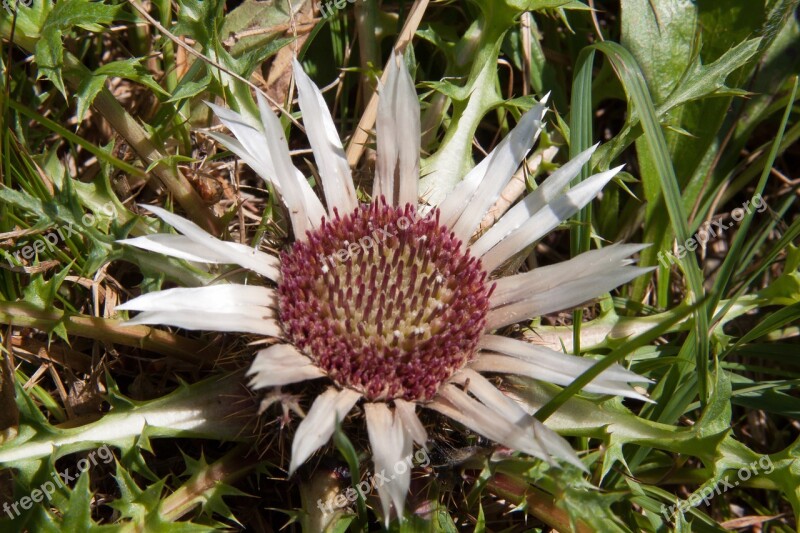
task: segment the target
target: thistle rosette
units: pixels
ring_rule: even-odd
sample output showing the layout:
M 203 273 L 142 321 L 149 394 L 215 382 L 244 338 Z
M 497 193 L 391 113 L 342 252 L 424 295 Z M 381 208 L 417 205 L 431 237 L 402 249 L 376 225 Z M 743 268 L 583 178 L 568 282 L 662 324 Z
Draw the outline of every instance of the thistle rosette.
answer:
M 294 434 L 290 475 L 330 439 L 336 426 L 362 401 L 376 471 L 387 471 L 412 453 L 414 444 L 425 447 L 429 437 L 417 414 L 417 407 L 434 410 L 498 443 L 552 463 L 554 457 L 584 469 L 568 442 L 528 414 L 522 405 L 496 387 L 483 374 L 512 374 L 567 385 L 595 363 L 591 359 L 565 354 L 495 333 L 505 326 L 575 306 L 603 294 L 650 270 L 634 266 L 630 256 L 644 248 L 643 244 L 614 245 L 590 251 L 562 263 L 504 277 L 494 277 L 499 266 L 541 238 L 594 199 L 622 167 L 596 174 L 570 188 L 571 184 L 598 145 L 569 160 L 476 239 L 472 239 L 481 222 L 536 141 L 543 126 L 546 98 L 522 116 L 514 130 L 435 207 L 420 203 L 419 179 L 420 129 L 419 103 L 412 79 L 400 57 L 392 56 L 385 86 L 381 87 L 377 123 L 377 161 L 372 204 L 359 204 L 347 160 L 331 116 L 319 90 L 295 61 L 294 71 L 304 123 L 318 169 L 327 209 L 292 162 L 280 121 L 259 94 L 260 121 L 209 103 L 234 136 L 209 133 L 274 187 L 289 211 L 295 242 L 278 257 L 243 245 L 219 240 L 191 222 L 161 208 L 144 206 L 180 233 L 151 235 L 122 241 L 146 250 L 201 263 L 237 264 L 265 277 L 270 287 L 224 283 L 198 288 L 177 288 L 142 295 L 117 308 L 140 312 L 129 324 L 164 324 L 188 329 L 246 333 L 271 337 L 275 343 L 257 353 L 248 373 L 255 390 L 320 379 L 330 384 L 315 400 Z M 615 363 L 583 389 L 588 392 L 647 399 L 628 384 L 649 381 Z M 378 488 L 387 524 L 392 505 L 401 518 L 411 474 L 409 469 Z

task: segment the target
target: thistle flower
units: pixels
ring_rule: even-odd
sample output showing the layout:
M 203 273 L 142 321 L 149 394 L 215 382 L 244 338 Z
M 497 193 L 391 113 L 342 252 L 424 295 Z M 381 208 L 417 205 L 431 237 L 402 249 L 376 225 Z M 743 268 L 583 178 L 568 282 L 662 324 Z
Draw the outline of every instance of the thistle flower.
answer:
M 522 116 L 515 129 L 438 205 L 428 211 L 419 202 L 420 108 L 412 79 L 399 57 L 393 56 L 381 91 L 377 120 L 377 165 L 372 204 L 359 204 L 343 148 L 321 93 L 295 61 L 294 70 L 302 115 L 321 180 L 327 211 L 292 161 L 279 119 L 259 95 L 260 122 L 209 103 L 235 137 L 210 133 L 274 187 L 288 209 L 296 242 L 279 257 L 239 244 L 221 241 L 187 220 L 158 207 L 143 206 L 181 233 L 151 235 L 122 241 L 143 249 L 196 262 L 237 264 L 267 278 L 276 288 L 230 284 L 164 290 L 135 298 L 117 309 L 141 312 L 129 324 L 163 324 L 189 329 L 251 333 L 276 338 L 275 343 L 257 353 L 248 373 L 255 390 L 320 379 L 328 383 L 295 431 L 289 470 L 290 475 L 331 438 L 335 427 L 361 400 L 376 471 L 389 471 L 412 452 L 413 443 L 425 447 L 428 435 L 417 415 L 417 407 L 434 410 L 502 445 L 550 462 L 557 458 L 584 469 L 568 443 L 529 414 L 482 375 L 486 373 L 507 373 L 567 385 L 595 362 L 493 333 L 505 326 L 574 306 L 599 296 L 649 270 L 634 266 L 629 258 L 644 245 L 616 245 L 584 253 L 563 263 L 496 279 L 492 277 L 500 265 L 551 231 L 591 201 L 622 167 L 599 173 L 570 188 L 570 182 L 589 160 L 597 144 L 558 169 L 475 241 L 470 242 L 481 221 L 538 138 L 545 110 L 545 99 Z M 649 381 L 615 364 L 585 387 L 584 391 L 646 399 L 628 384 Z M 410 481 L 410 470 L 378 488 L 387 524 L 392 506 L 401 517 Z

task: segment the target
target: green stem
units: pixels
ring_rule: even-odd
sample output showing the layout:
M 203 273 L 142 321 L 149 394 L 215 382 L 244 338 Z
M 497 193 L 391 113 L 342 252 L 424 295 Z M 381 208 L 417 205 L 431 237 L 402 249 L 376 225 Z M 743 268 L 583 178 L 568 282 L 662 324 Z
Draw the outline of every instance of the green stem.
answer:
M 176 70 L 175 55 L 175 50 L 174 45 L 170 39 L 164 39 L 161 49 L 163 54 L 162 67 L 165 74 L 164 82 L 168 91 L 172 94 L 177 87 L 178 82 Z M 160 22 L 164 27 L 169 28 L 172 26 L 171 0 L 159 0 L 156 2 L 158 10 Z
M 55 309 L 49 310 L 42 310 L 31 304 L 23 302 L 0 302 L 0 323 L 21 327 L 30 327 L 50 332 L 61 323 L 69 334 L 104 342 L 136 347 L 144 350 L 174 357 L 198 365 L 205 363 L 212 364 L 218 354 L 208 348 L 207 344 L 146 326 L 123 326 L 124 321 L 88 316 Z
M 619 317 L 614 312 L 582 324 L 581 335 L 582 348 L 584 352 L 607 347 L 616 340 L 634 337 L 651 330 L 659 325 L 670 321 L 676 317 L 676 310 L 672 309 L 658 314 L 639 317 Z M 572 344 L 573 334 L 573 326 L 538 326 L 522 334 L 531 343 L 547 346 L 559 351 L 565 349 L 567 353 L 574 353 Z M 771 305 L 781 305 L 769 298 L 757 294 L 739 297 L 714 328 L 715 333 L 723 334 L 723 325 L 755 308 Z M 673 333 L 686 330 L 688 317 L 684 317 L 673 324 L 665 333 Z M 722 300 L 719 304 L 717 310 L 722 310 L 730 300 Z
M 180 487 L 161 502 L 161 513 L 164 519 L 173 522 L 177 521 L 197 507 L 207 501 L 207 493 L 214 490 L 221 484 L 229 485 L 248 474 L 258 465 L 258 461 L 246 457 L 249 446 L 244 444 L 236 447 L 222 458 L 195 473 Z M 139 524 L 130 523 L 125 527 L 120 532 L 131 532 L 138 531 Z
M 77 427 L 68 428 L 49 426 L 34 433 L 27 431 L 0 448 L 0 465 L 16 464 L 53 455 L 57 458 L 64 455 L 94 448 L 100 443 L 107 443 L 124 449 L 138 444 L 145 431 L 148 438 L 162 437 L 207 438 L 222 441 L 245 441 L 251 439 L 256 417 L 256 406 L 244 387 L 241 373 L 235 373 L 223 377 L 217 376 L 189 386 L 184 385 L 172 393 L 157 399 L 141 403 L 133 402 L 113 390 L 112 409 L 97 420 Z
M 366 71 L 381 67 L 381 62 L 380 51 L 376 35 L 376 29 L 378 26 L 378 15 L 376 2 L 355 3 L 355 18 L 358 35 L 360 62 L 361 68 Z M 372 96 L 374 90 L 367 76 L 363 76 L 362 79 L 363 102 L 367 102 Z
M 557 531 L 575 531 L 579 533 L 588 533 L 593 531 L 582 522 L 577 522 L 574 529 L 568 513 L 556 505 L 553 497 L 521 480 L 505 474 L 497 474 L 488 481 L 486 489 L 497 496 L 515 503 L 524 501 L 528 504 L 524 508 L 530 514 Z
M 640 482 L 644 484 L 663 486 L 666 485 L 701 485 L 707 482 L 712 475 L 708 470 L 700 468 L 682 468 L 678 469 L 666 468 L 662 468 L 635 473 L 635 478 Z M 770 490 L 780 490 L 780 487 L 770 479 L 766 477 L 761 476 L 739 481 L 738 486 L 744 488 L 748 488 Z

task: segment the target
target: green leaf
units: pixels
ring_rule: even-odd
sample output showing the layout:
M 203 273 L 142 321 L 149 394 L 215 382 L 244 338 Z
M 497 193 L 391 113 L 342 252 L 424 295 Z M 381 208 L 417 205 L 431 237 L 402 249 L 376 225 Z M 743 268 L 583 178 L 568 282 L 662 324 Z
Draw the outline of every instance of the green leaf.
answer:
M 101 1 L 85 0 L 65 0 L 56 2 L 45 23 L 45 29 L 50 28 L 69 29 L 76 26 L 94 32 L 101 31 L 116 18 L 120 11 L 120 6 L 108 4 Z
M 121 10 L 120 6 L 106 4 L 100 1 L 84 0 L 63 0 L 55 3 L 40 30 L 41 37 L 35 45 L 34 53 L 40 76 L 47 77 L 66 98 L 67 96 L 62 76 L 63 59 L 64 49 L 62 41 L 63 34 L 70 32 L 74 27 L 79 27 L 89 31 L 97 32 L 102 30 L 104 26 L 110 24 Z
M 479 501 L 479 510 L 475 526 L 474 533 L 486 533 L 486 525 L 485 516 L 483 508 Z
M 355 490 L 361 479 L 360 465 L 358 455 L 355 448 L 350 440 L 341 429 L 341 425 L 337 419 L 333 440 L 334 444 L 345 459 L 350 470 L 352 486 Z M 357 496 L 357 503 L 358 521 L 356 524 L 362 526 L 366 524 L 367 518 L 367 512 L 366 505 L 361 490 L 356 490 Z
M 755 210 L 748 210 L 741 221 L 736 235 L 733 240 L 728 254 L 720 267 L 718 276 L 714 283 L 714 290 L 712 294 L 712 305 L 711 310 L 715 308 L 717 303 L 721 300 L 729 283 L 740 253 L 743 248 L 751 224 L 755 214 Z M 760 177 L 755 187 L 754 195 L 762 196 L 776 158 L 792 112 L 793 105 L 797 96 L 800 78 L 795 76 L 788 103 L 779 128 L 771 147 L 767 160 Z M 736 298 L 732 298 L 725 308 L 732 306 Z M 792 225 L 797 224 L 800 220 L 795 220 Z
M 234 396 L 241 393 L 241 376 L 233 374 L 222 377 L 213 377 L 190 386 L 184 385 L 168 395 L 146 402 L 117 402 L 118 408 L 114 408 L 96 421 L 77 427 L 55 429 L 48 425 L 25 428 L 21 425 L 19 435 L 0 446 L 0 465 L 16 467 L 51 455 L 56 458 L 79 451 L 89 450 L 104 444 L 112 445 L 122 450 L 123 455 L 143 446 L 148 447 L 147 439 L 153 437 L 188 437 L 211 438 L 219 440 L 241 440 L 246 438 L 242 433 L 243 422 L 232 416 L 239 408 L 235 404 L 218 402 L 219 395 L 228 394 Z M 25 406 L 25 399 L 18 394 L 18 404 L 22 415 Z M 182 420 L 176 425 L 175 420 Z
M 784 381 L 754 381 L 746 377 L 730 373 L 731 380 L 733 385 L 732 402 L 736 405 L 755 410 L 763 410 L 777 415 L 800 420 L 800 399 L 794 397 L 779 390 L 797 388 L 798 380 Z
M 154 168 L 161 164 L 173 167 L 181 163 L 188 163 L 197 161 L 192 157 L 186 156 L 178 154 L 173 154 L 157 159 L 150 163 L 145 171 L 150 172 Z
M 609 533 L 626 533 L 631 531 L 614 512 L 613 505 L 623 500 L 623 493 L 604 493 L 587 483 L 576 485 L 566 486 L 564 497 L 560 498 L 558 504 L 569 513 L 571 520 L 575 521 L 579 520 L 585 523 L 596 531 L 601 531 Z
M 63 55 L 62 32 L 59 28 L 52 28 L 43 31 L 43 37 L 36 42 L 34 53 L 35 58 L 40 77 L 44 77 L 50 80 L 62 94 L 66 97 L 66 91 L 61 72 L 63 65 Z
M 188 73 L 180 81 L 176 89 L 166 102 L 177 102 L 181 100 L 193 97 L 207 90 L 212 79 L 211 75 L 206 66 L 205 62 L 197 61 L 192 66 L 191 70 L 198 70 L 194 67 L 202 67 L 203 71 L 203 76 L 196 80 Z
M 172 28 L 172 32 L 177 35 L 187 35 L 198 41 L 205 46 L 209 44 L 212 36 L 217 34 L 216 23 L 221 18 L 216 16 L 222 6 L 220 1 L 215 0 L 178 0 L 178 23 Z
M 496 64 L 504 34 L 508 28 L 506 18 L 487 15 L 463 37 L 461 45 L 473 47 L 474 60 L 467 70 L 462 67 L 448 72 L 447 76 L 467 76 L 466 83 L 460 86 L 449 84 L 439 86 L 450 99 L 453 105 L 451 120 L 438 150 L 433 155 L 422 162 L 422 172 L 424 176 L 420 183 L 420 190 L 429 191 L 429 201 L 435 205 L 443 198 L 445 193 L 454 187 L 474 165 L 472 158 L 472 142 L 478 126 L 487 112 L 503 103 L 498 89 L 499 83 Z M 478 31 L 482 26 L 484 31 Z
M 663 113 L 687 102 L 711 96 L 719 96 L 742 95 L 747 94 L 744 90 L 727 88 L 725 82 L 732 73 L 752 60 L 758 51 L 761 43 L 761 38 L 754 38 L 742 42 L 728 51 L 716 61 L 706 67 L 701 64 L 700 55 L 696 56 L 676 88 L 663 103 L 658 112 Z
M 127 470 L 120 463 L 116 463 L 116 475 L 114 476 L 120 492 L 120 497 L 111 502 L 110 506 L 120 513 L 121 517 L 131 519 L 135 523 L 143 523 L 147 514 L 147 509 L 144 504 L 153 499 L 152 496 L 145 495 L 145 491 L 140 488 Z M 159 496 L 163 485 L 163 481 L 159 481 L 151 486 L 157 488 L 155 501 L 149 502 L 153 505 L 157 505 Z
M 12 100 L 8 102 L 10 107 L 16 111 L 32 119 L 46 127 L 52 131 L 62 136 L 67 140 L 76 144 L 96 156 L 101 160 L 111 164 L 123 171 L 141 178 L 147 178 L 146 174 L 139 168 L 129 164 L 113 156 L 109 153 L 110 149 L 104 150 L 76 135 L 56 122 L 42 115 L 18 102 Z M 126 220 L 130 219 L 130 216 L 125 216 Z
M 67 531 L 77 533 L 88 533 L 92 530 L 91 526 L 95 523 L 91 520 L 92 494 L 89 485 L 89 472 L 84 470 L 81 474 L 75 486 L 70 493 L 69 502 L 63 516 L 62 531 Z
M 195 491 L 192 500 L 200 502 L 202 511 L 209 518 L 216 514 L 242 527 L 228 506 L 222 499 L 226 496 L 248 496 L 248 494 L 224 482 L 217 480 L 213 485 L 199 493 Z M 199 459 L 195 460 L 181 451 L 183 458 L 187 465 L 184 474 L 192 476 L 183 486 L 195 487 L 202 486 L 206 478 L 214 476 L 213 469 L 217 464 L 209 465 L 202 453 Z
M 284 34 L 283 25 L 291 22 L 292 16 L 288 8 L 290 4 L 286 2 L 265 2 L 254 0 L 244 0 L 224 17 L 224 21 L 220 29 L 220 40 L 227 44 L 233 42 L 229 49 L 230 54 L 236 58 L 250 53 L 263 54 L 263 49 L 283 47 L 279 42 L 292 42 L 294 38 L 275 38 Z M 294 6 L 295 11 L 302 7 L 303 3 L 299 2 Z
M 51 309 L 56 298 L 57 292 L 66 277 L 70 272 L 72 265 L 66 265 L 59 273 L 47 280 L 44 279 L 44 275 L 40 273 L 32 276 L 30 282 L 24 291 L 24 300 L 33 304 L 43 310 Z M 68 336 L 63 322 L 58 322 L 52 331 L 65 341 L 68 342 Z
M 115 77 L 127 79 L 141 84 L 162 95 L 168 96 L 167 92 L 162 89 L 149 72 L 141 63 L 143 58 L 132 58 L 127 60 L 114 61 L 106 64 L 95 70 L 91 76 L 84 79 L 78 89 L 76 95 L 78 106 L 77 112 L 79 121 L 82 121 L 88 108 L 92 103 L 97 94 L 101 91 L 109 77 Z
M 636 59 L 641 68 L 656 103 L 660 103 L 674 90 L 686 68 L 693 58 L 693 42 L 696 36 L 697 8 L 695 4 L 680 0 L 662 0 L 656 1 L 634 0 L 622 0 L 621 5 L 622 16 L 621 21 L 622 43 Z
M 759 338 L 772 332 L 788 324 L 795 323 L 800 323 L 800 303 L 796 303 L 769 315 L 737 341 L 735 348 Z

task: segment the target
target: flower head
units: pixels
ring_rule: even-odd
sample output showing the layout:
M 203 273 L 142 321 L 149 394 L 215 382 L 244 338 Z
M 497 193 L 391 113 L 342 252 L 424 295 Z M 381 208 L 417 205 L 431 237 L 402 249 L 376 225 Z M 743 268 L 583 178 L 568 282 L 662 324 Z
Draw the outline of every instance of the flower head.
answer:
M 387 470 L 411 454 L 413 443 L 426 447 L 427 432 L 417 416 L 416 407 L 430 408 L 501 444 L 548 461 L 555 457 L 584 468 L 567 442 L 540 423 L 481 374 L 486 373 L 517 374 L 566 386 L 593 364 L 591 360 L 562 353 L 494 333 L 498 328 L 589 301 L 647 271 L 628 260 L 642 245 L 615 245 L 587 252 L 564 263 L 495 279 L 497 268 L 589 203 L 622 167 L 596 174 L 570 189 L 569 185 L 597 148 L 591 147 L 558 169 L 474 242 L 470 242 L 480 223 L 535 142 L 542 127 L 546 98 L 525 114 L 505 139 L 436 207 L 418 205 L 420 135 L 419 104 L 411 78 L 399 57 L 392 56 L 385 86 L 381 87 L 377 126 L 377 172 L 371 204 L 359 204 L 343 148 L 320 92 L 295 61 L 294 70 L 304 122 L 320 175 L 327 210 L 292 162 L 280 122 L 259 95 L 260 117 L 257 121 L 209 103 L 235 137 L 210 133 L 274 186 L 289 211 L 296 242 L 278 257 L 242 245 L 218 240 L 187 220 L 156 207 L 146 207 L 182 234 L 158 234 L 127 240 L 127 244 L 191 261 L 238 264 L 267 278 L 276 288 L 227 284 L 168 290 L 142 295 L 117 308 L 141 311 L 129 324 L 167 324 L 182 328 L 253 333 L 276 338 L 275 344 L 258 352 L 248 372 L 255 390 L 322 378 L 330 385 L 315 400 L 293 439 L 290 474 L 331 438 L 337 420 L 341 420 L 362 400 L 376 471 Z M 647 380 L 615 364 L 586 387 L 585 391 L 646 399 L 627 384 Z M 387 522 L 392 504 L 400 516 L 411 479 L 408 470 L 378 489 Z
M 386 205 L 381 198 L 370 205 L 363 205 L 344 217 L 337 216 L 309 234 L 306 242 L 298 242 L 281 257 L 282 280 L 278 289 L 280 318 L 288 338 L 334 381 L 341 387 L 358 391 L 368 400 L 432 400 L 441 385 L 473 355 L 484 328 L 489 305 L 490 285 L 479 261 L 467 251 L 433 215 L 418 219 L 414 205 L 397 208 Z

